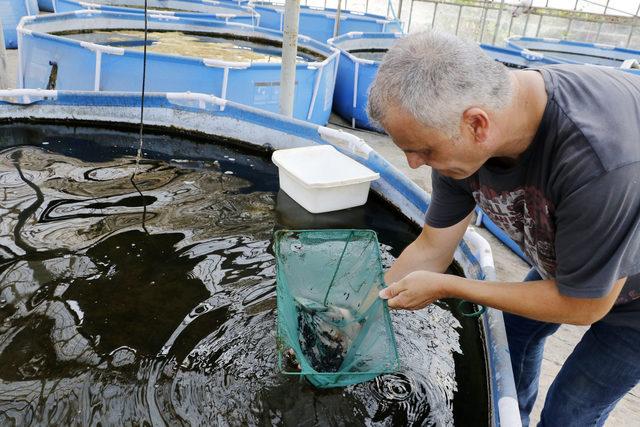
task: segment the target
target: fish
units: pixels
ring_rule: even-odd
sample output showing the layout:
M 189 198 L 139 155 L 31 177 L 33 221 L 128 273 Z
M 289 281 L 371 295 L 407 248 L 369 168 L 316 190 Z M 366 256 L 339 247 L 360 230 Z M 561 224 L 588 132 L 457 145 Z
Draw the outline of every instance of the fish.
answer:
M 335 372 L 339 371 L 353 343 L 361 330 L 365 320 L 359 317 L 349 308 L 331 304 L 326 305 L 304 298 L 295 298 L 298 326 L 298 338 L 303 355 L 309 364 L 318 372 Z

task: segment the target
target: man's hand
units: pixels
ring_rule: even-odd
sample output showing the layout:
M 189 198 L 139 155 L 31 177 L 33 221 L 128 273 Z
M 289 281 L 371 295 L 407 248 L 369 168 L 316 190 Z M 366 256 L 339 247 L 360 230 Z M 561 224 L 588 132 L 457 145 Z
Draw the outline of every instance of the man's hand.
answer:
M 456 276 L 421 270 L 411 273 L 379 292 L 380 297 L 388 300 L 389 307 L 415 310 L 423 308 L 436 300 L 448 297 L 457 298 L 505 311 L 536 320 L 555 323 L 565 323 L 581 325 L 589 325 L 599 320 L 609 312 L 624 285 L 626 278 L 616 281 L 609 294 L 599 298 L 580 298 L 570 297 L 560 294 L 557 284 L 554 280 L 540 280 L 523 283 L 493 282 L 480 281 Z
M 428 271 L 414 271 L 388 287 L 380 291 L 379 296 L 383 299 L 387 299 L 390 308 L 399 309 L 416 310 L 421 309 L 432 303 L 436 300 L 445 297 L 444 284 L 450 276 L 445 274 L 435 273 Z

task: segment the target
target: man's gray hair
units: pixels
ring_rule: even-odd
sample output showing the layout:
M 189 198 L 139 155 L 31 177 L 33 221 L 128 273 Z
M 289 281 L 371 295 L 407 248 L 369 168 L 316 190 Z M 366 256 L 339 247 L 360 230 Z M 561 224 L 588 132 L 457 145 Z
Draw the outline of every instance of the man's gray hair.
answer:
M 401 107 L 424 125 L 444 132 L 451 137 L 457 136 L 463 112 L 472 106 L 497 111 L 507 106 L 513 93 L 507 68 L 486 55 L 476 43 L 464 41 L 450 34 L 433 32 L 423 32 L 410 35 L 399 40 L 385 55 L 368 95 L 368 113 L 372 123 L 381 129 L 390 106 Z

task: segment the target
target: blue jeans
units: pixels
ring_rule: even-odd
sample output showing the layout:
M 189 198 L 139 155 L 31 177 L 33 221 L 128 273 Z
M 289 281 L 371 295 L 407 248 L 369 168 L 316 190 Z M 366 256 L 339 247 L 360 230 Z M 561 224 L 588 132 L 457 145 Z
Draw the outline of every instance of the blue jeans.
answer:
M 549 388 L 538 426 L 602 426 L 617 402 L 640 381 L 640 325 L 636 328 L 616 324 L 607 317 L 591 325 L 564 364 Z M 537 321 L 504 312 L 504 318 L 522 422 L 525 427 L 529 426 L 529 416 L 537 396 L 540 370 L 546 338 L 557 330 L 561 325 Z M 533 268 L 524 281 L 542 280 L 540 276 Z

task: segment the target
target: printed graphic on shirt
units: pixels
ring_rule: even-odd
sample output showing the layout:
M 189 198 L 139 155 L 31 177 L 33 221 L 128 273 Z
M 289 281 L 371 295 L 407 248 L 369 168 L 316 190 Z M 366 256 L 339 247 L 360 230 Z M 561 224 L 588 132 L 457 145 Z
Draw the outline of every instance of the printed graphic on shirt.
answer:
M 555 228 L 552 218 L 554 210 L 551 203 L 538 188 L 531 186 L 521 187 L 511 191 L 498 192 L 486 186 L 471 182 L 472 193 L 476 202 L 495 224 L 507 233 L 520 247 L 543 277 L 549 279 L 555 277 L 556 269 L 556 260 L 554 244 L 555 238 Z

